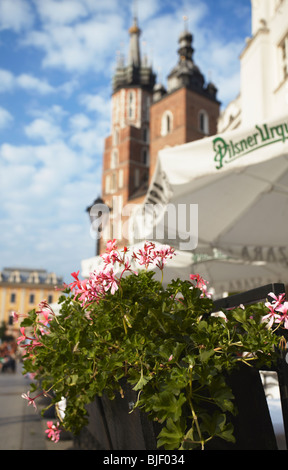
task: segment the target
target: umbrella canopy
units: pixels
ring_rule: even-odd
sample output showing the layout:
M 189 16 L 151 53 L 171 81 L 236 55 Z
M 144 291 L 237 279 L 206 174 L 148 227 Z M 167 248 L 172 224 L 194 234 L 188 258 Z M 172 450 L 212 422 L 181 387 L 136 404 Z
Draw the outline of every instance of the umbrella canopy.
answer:
M 279 275 L 283 276 L 281 282 L 288 282 L 288 118 L 286 116 L 275 121 L 256 124 L 253 128 L 221 134 L 183 145 L 164 149 L 159 152 L 156 169 L 143 206 L 138 207 L 131 218 L 131 243 L 146 239 L 168 243 L 180 250 L 195 255 L 209 255 L 209 259 L 197 263 L 197 267 L 208 273 L 214 283 L 224 279 L 231 280 L 230 274 L 232 269 L 234 278 L 245 279 L 251 272 L 253 277 L 268 278 L 275 282 Z M 215 249 L 233 260 L 212 260 Z M 196 267 L 192 262 L 194 272 Z

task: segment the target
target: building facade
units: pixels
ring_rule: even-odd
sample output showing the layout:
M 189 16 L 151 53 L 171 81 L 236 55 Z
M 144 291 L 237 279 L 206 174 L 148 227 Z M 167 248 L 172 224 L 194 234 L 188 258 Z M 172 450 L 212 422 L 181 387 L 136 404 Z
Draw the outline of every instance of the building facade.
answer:
M 120 56 L 114 77 L 113 76 L 111 134 L 105 140 L 102 180 L 102 201 L 110 208 L 108 235 L 101 237 L 99 251 L 103 252 L 106 238 L 116 238 L 127 244 L 127 237 L 123 228 L 129 217 L 129 210 L 123 215 L 124 206 L 141 203 L 146 195 L 149 183 L 154 171 L 158 153 L 162 148 L 186 143 L 216 133 L 220 104 L 216 97 L 218 89 L 211 83 L 206 84 L 204 76 L 193 60 L 192 34 L 186 28 L 179 37 L 178 62 L 169 75 L 167 81 L 167 89 L 160 83 L 156 83 L 156 76 L 148 62 L 146 57 L 142 58 L 139 43 L 139 38 L 141 33 L 136 17 L 134 22 L 129 31 L 130 36 L 129 53 L 127 65 Z
M 223 132 L 234 129 L 254 126 L 255 124 L 283 116 L 288 110 L 288 0 L 251 0 L 251 37 L 247 38 L 245 46 L 240 56 L 240 92 L 238 97 L 230 103 L 220 116 L 218 127 L 218 132 Z
M 20 314 L 26 314 L 40 303 L 44 298 L 49 304 L 57 302 L 61 292 L 55 289 L 56 286 L 60 287 L 63 283 L 61 278 L 57 277 L 54 273 L 48 273 L 46 270 L 9 268 L 4 268 L 0 273 L 0 325 L 4 324 L 12 326 L 11 316 L 13 312 Z M 16 329 L 18 325 L 15 325 Z

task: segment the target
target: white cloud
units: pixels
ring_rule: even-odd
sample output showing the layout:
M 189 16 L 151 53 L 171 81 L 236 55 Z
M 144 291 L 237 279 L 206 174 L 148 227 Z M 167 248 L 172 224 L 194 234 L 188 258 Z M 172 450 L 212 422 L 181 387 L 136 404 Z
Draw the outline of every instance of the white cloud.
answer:
M 87 15 L 87 10 L 84 5 L 80 2 L 76 0 L 61 0 L 61 2 L 53 0 L 34 0 L 36 6 L 40 17 L 43 22 L 56 23 L 70 23 L 80 19 Z
M 13 90 L 13 89 L 15 85 L 15 80 L 14 76 L 10 71 L 2 69 L 0 69 L 0 92 L 5 92 Z
M 71 95 L 75 90 L 78 86 L 78 81 L 74 78 L 63 83 L 59 85 L 54 86 L 49 83 L 45 78 L 38 77 L 27 73 L 23 73 L 17 76 L 12 73 L 8 70 L 0 69 L 0 93 L 9 92 L 19 89 L 25 90 L 25 91 L 39 94 L 40 95 L 46 95 L 55 93 L 59 93 L 67 97 Z
M 34 155 L 34 146 L 21 146 L 17 147 L 11 144 L 3 143 L 0 148 L 0 157 L 4 165 L 10 165 L 16 168 L 19 165 L 27 164 L 29 165 L 35 162 Z
M 78 130 L 76 131 L 81 131 L 86 129 L 90 127 L 91 125 L 91 120 L 85 114 L 81 113 L 73 115 L 70 119 L 70 126 L 72 130 L 73 131 Z
M 41 224 L 56 224 L 60 221 L 71 220 L 78 221 L 78 215 L 82 205 L 84 210 L 89 201 L 94 197 L 97 190 L 97 174 L 95 169 L 93 170 L 94 160 L 81 157 L 63 142 L 56 142 L 47 145 L 39 146 L 18 146 L 4 145 L 0 147 L 0 155 L 2 161 L 0 178 L 1 208 L 2 215 L 1 219 L 5 220 L 3 212 L 8 214 L 12 224 L 18 223 L 34 219 L 35 227 L 41 219 Z M 21 199 L 17 189 L 21 188 Z M 11 192 L 11 185 L 15 189 Z
M 70 121 L 70 129 L 71 133 L 70 140 L 70 144 L 82 150 L 85 154 L 90 155 L 95 157 L 101 155 L 101 159 L 104 148 L 104 138 L 109 135 L 111 130 L 111 111 L 110 113 L 111 99 L 105 99 L 104 94 L 82 94 L 78 99 L 79 103 L 92 115 L 91 119 L 87 114 L 81 113 L 71 116 Z
M 31 30 L 22 41 L 22 46 L 31 46 L 36 48 L 42 50 L 44 54 L 42 63 L 44 67 L 48 67 L 59 68 L 71 72 L 82 73 L 92 69 L 98 72 L 104 71 L 110 74 L 110 70 L 106 68 L 111 66 L 111 55 L 114 57 L 119 44 L 119 37 L 127 37 L 127 32 L 123 30 L 123 18 L 114 13 L 108 17 L 95 17 L 83 22 L 79 22 L 73 25 L 66 25 L 54 23 L 44 23 L 42 30 Z
M 90 155 L 102 153 L 103 152 L 104 144 L 103 134 L 101 133 L 99 136 L 99 132 L 96 131 L 95 128 L 91 128 L 91 129 L 76 133 L 72 136 L 70 141 L 72 145 L 82 149 L 86 153 Z
M 8 127 L 13 120 L 13 117 L 10 112 L 5 109 L 2 107 L 0 107 L 0 129 L 4 129 L 4 128 Z
M 105 114 L 107 117 L 107 109 L 109 112 L 111 104 L 111 103 L 110 99 L 105 99 L 104 94 L 103 92 L 103 95 L 99 94 L 82 94 L 79 99 L 79 102 L 89 111 L 95 111 L 100 114 L 104 116 Z
M 59 140 L 62 135 L 62 131 L 60 127 L 46 120 L 38 118 L 24 128 L 26 134 L 29 138 L 38 140 L 38 139 L 42 140 L 47 143 L 52 142 L 56 140 Z
M 28 1 L 24 0 L 0 0 L 0 30 L 9 29 L 19 32 L 24 29 L 28 29 L 33 24 L 34 16 L 30 5 Z
M 105 14 L 106 14 L 110 12 L 115 13 L 115 12 L 119 7 L 119 0 L 108 0 L 100 2 L 101 1 L 89 0 L 80 0 L 83 5 L 92 13 L 101 13 L 105 12 Z M 127 4 L 131 3 L 130 0 L 121 0 L 121 5 L 124 9 Z
M 44 95 L 47 94 L 55 92 L 55 88 L 50 85 L 46 80 L 42 80 L 38 78 L 25 73 L 18 76 L 16 80 L 18 86 L 26 90 L 36 91 L 37 92 Z

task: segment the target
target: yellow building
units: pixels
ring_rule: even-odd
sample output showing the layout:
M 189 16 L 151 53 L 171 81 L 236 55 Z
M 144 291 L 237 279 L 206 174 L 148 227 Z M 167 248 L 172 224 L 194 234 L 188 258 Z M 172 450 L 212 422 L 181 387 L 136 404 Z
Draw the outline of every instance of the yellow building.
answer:
M 55 289 L 55 287 L 61 287 L 63 283 L 62 278 L 57 277 L 54 273 L 49 273 L 45 270 L 33 269 L 5 268 L 0 272 L 0 327 L 4 321 L 7 326 L 12 323 L 10 319 L 13 311 L 21 315 L 27 313 L 34 308 L 38 306 L 39 303 L 45 299 L 49 304 L 57 302 L 61 292 Z

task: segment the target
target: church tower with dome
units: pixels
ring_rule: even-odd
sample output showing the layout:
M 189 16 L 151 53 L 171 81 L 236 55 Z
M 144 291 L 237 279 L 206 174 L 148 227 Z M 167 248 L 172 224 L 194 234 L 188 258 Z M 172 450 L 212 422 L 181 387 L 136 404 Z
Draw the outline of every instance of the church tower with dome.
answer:
M 163 85 L 157 84 L 154 89 L 153 104 L 150 110 L 150 177 L 152 177 L 155 167 L 159 150 L 165 147 L 179 145 L 205 137 L 217 133 L 217 122 L 220 110 L 220 103 L 217 99 L 217 90 L 214 84 L 210 82 L 206 84 L 204 76 L 195 62 L 193 58 L 194 50 L 192 46 L 193 37 L 186 27 L 179 37 L 178 60 L 176 66 L 172 69 L 167 78 L 167 90 Z
M 183 144 L 216 133 L 220 106 L 215 85 L 210 82 L 206 84 L 204 76 L 193 60 L 192 34 L 185 28 L 179 38 L 178 62 L 167 77 L 167 88 L 156 80 L 156 76 L 146 57 L 141 56 L 139 40 L 141 33 L 136 15 L 129 31 L 130 39 L 128 57 L 126 63 L 120 55 L 112 81 L 112 111 L 111 134 L 105 140 L 102 175 L 102 200 L 110 209 L 110 238 L 121 239 L 123 232 L 116 227 L 123 227 L 122 208 L 128 204 L 139 204 L 144 200 L 155 166 L 159 150 L 165 147 Z M 103 251 L 106 242 L 101 240 L 99 252 Z M 121 217 L 121 224 L 117 223 Z M 128 243 L 124 238 L 123 243 Z

